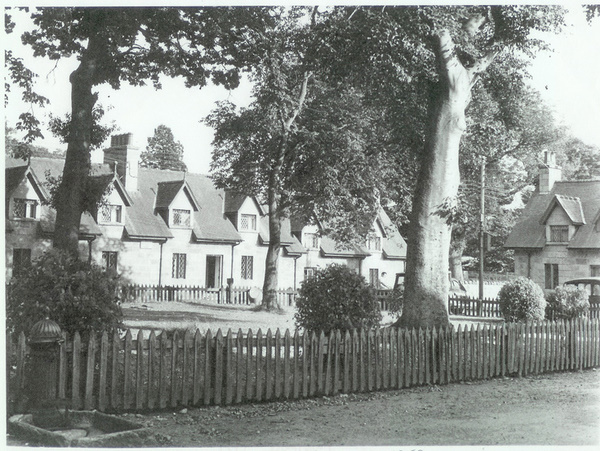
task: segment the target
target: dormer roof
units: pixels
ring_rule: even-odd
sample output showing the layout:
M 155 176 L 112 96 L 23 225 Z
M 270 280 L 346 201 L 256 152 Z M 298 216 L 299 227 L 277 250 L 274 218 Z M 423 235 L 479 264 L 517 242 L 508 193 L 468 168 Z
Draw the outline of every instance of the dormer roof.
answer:
M 552 213 L 557 206 L 561 207 L 567 215 L 573 225 L 581 225 L 585 224 L 585 217 L 581 201 L 579 197 L 569 196 L 559 194 L 555 194 L 553 198 L 550 202 L 546 210 L 541 219 L 541 223 L 545 224 Z
M 200 205 L 194 195 L 192 190 L 186 180 L 173 180 L 171 181 L 167 181 L 159 182 L 156 195 L 155 208 L 159 209 L 164 208 L 169 208 L 176 196 L 182 191 L 183 191 L 190 202 L 194 211 L 198 211 L 200 209 Z
M 12 193 L 22 182 L 25 178 L 29 181 L 41 201 L 48 201 L 50 196 L 48 192 L 29 165 L 17 167 L 7 168 L 5 172 L 5 182 L 6 194 Z

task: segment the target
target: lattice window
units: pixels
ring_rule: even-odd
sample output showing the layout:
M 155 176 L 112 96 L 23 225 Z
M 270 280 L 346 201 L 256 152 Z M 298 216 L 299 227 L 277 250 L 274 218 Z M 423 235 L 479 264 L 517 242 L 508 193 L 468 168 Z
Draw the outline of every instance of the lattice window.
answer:
M 186 277 L 186 254 L 178 253 L 173 253 L 172 278 L 185 279 Z
M 249 230 L 253 231 L 256 230 L 256 215 L 244 214 L 242 214 L 240 218 L 240 230 Z
M 182 209 L 173 209 L 173 225 L 181 227 L 190 227 L 191 221 L 191 214 L 190 210 Z
M 569 242 L 569 226 L 550 226 L 550 242 Z
M 103 251 L 102 254 L 102 265 L 105 270 L 111 269 L 116 270 L 117 270 L 117 266 L 118 252 L 114 251 Z
M 241 275 L 242 279 L 249 280 L 253 279 L 253 256 L 242 256 L 241 265 Z
M 37 208 L 38 202 L 35 200 L 23 199 L 19 199 L 15 198 L 14 201 L 13 213 L 15 218 L 36 218 L 37 212 Z
M 103 205 L 100 211 L 100 216 L 99 221 L 102 223 L 116 223 L 118 224 L 122 222 L 122 205 L 114 205 Z

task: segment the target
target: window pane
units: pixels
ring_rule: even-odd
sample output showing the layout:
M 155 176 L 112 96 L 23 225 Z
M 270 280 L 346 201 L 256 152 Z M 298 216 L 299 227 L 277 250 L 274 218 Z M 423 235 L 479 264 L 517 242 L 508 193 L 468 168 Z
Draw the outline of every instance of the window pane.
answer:
M 24 218 L 26 213 L 26 207 L 25 200 L 23 199 L 14 199 L 14 207 L 13 214 L 14 212 L 14 217 L 19 218 Z
M 243 230 L 256 230 L 256 216 L 254 215 L 242 214 L 240 218 L 240 229 Z
M 186 254 L 180 254 L 177 253 L 173 254 L 172 277 L 175 278 L 179 278 L 186 279 Z
M 550 227 L 551 233 L 551 241 L 554 242 L 568 242 L 568 226 L 552 226 Z
M 248 280 L 253 278 L 253 256 L 242 256 L 241 267 L 241 275 L 242 279 Z
M 177 226 L 188 227 L 190 226 L 190 210 L 178 209 L 174 209 L 173 212 L 173 224 Z

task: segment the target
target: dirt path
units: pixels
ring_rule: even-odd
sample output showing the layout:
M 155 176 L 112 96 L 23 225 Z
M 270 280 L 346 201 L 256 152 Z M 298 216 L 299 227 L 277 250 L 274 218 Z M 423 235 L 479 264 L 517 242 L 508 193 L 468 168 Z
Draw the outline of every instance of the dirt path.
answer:
M 179 412 L 128 416 L 153 428 L 166 446 L 323 446 L 401 445 L 406 446 L 453 445 L 600 445 L 600 370 L 515 379 L 497 379 L 481 382 L 417 388 L 377 393 L 223 408 L 189 409 Z

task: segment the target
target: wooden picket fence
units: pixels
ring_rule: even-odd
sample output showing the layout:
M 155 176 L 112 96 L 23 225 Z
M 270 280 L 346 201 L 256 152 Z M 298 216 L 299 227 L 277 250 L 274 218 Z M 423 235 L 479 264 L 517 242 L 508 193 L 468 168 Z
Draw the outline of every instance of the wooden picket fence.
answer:
M 498 299 L 487 298 L 481 299 L 463 296 L 450 296 L 448 300 L 448 310 L 449 314 L 454 315 L 477 317 L 498 318 L 502 318 L 499 306 Z
M 146 302 L 205 302 L 221 304 L 240 304 L 247 305 L 252 303 L 249 295 L 250 287 L 231 287 L 209 288 L 198 286 L 188 286 L 150 285 L 130 284 L 122 287 L 121 294 L 121 299 L 123 303 Z M 295 305 L 295 299 L 297 294 L 296 290 L 290 288 L 286 289 L 279 289 L 277 293 L 278 300 L 281 306 L 290 306 Z
M 387 328 L 346 332 L 335 331 L 329 334 L 302 333 L 249 331 L 206 333 L 156 333 L 139 330 L 135 338 L 129 329 L 124 335 L 103 333 L 84 342 L 78 333 L 66 339 L 59 352 L 58 397 L 75 409 L 95 409 L 113 412 L 132 411 L 255 402 L 402 388 L 426 384 L 440 384 L 505 376 L 518 376 L 598 367 L 600 359 L 600 320 L 584 318 L 566 321 L 417 330 Z M 15 340 L 10 334 L 7 339 L 9 405 L 16 405 L 26 391 L 25 379 L 28 348 L 26 337 L 22 334 Z

